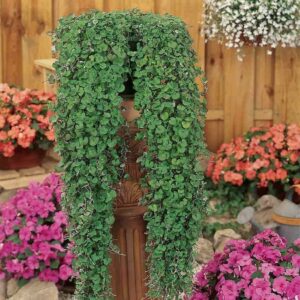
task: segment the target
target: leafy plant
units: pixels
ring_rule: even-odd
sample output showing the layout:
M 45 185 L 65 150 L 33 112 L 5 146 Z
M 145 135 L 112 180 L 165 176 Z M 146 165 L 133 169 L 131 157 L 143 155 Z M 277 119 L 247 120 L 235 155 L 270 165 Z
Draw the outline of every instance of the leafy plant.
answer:
M 55 110 L 57 114 L 54 120 L 66 187 L 64 204 L 70 215 L 71 233 L 76 245 L 77 269 L 80 274 L 77 294 L 82 299 L 106 299 L 110 298 L 109 251 L 115 251 L 110 232 L 113 221 L 113 203 L 116 195 L 114 188 L 123 175 L 122 159 L 115 145 L 123 145 L 117 133 L 120 127 L 126 125 L 119 111 L 125 80 L 132 78 L 135 92 L 134 107 L 142 113 L 136 123 L 140 130 L 136 139 L 147 141 L 147 148 L 139 160 L 147 174 L 142 183 L 149 190 L 142 202 L 149 208 L 145 216 L 148 231 L 147 248 L 149 255 L 149 297 L 178 298 L 180 293 L 190 288 L 192 247 L 198 236 L 205 203 L 203 187 L 203 173 L 196 157 L 204 151 L 203 132 L 205 108 L 205 102 L 198 90 L 195 79 L 201 72 L 195 65 L 195 55 L 191 48 L 191 40 L 183 22 L 172 16 L 161 16 L 134 11 L 109 13 L 93 12 L 77 17 L 71 16 L 61 20 L 54 36 L 54 42 L 60 58 L 55 65 L 59 82 L 58 101 Z

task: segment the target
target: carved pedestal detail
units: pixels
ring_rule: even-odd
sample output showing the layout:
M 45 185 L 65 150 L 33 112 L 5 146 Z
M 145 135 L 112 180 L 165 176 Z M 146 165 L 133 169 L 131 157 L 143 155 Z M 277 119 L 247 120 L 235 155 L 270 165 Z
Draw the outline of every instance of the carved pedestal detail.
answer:
M 146 225 L 143 219 L 146 208 L 138 204 L 144 192 L 140 186 L 139 181 L 144 175 L 136 161 L 138 157 L 142 154 L 145 148 L 145 142 L 135 140 L 135 136 L 138 131 L 132 121 L 139 116 L 138 112 L 133 109 L 133 100 L 122 102 L 122 113 L 124 117 L 129 123 L 129 127 L 120 128 L 120 134 L 125 141 L 128 149 L 125 162 L 125 173 L 129 175 L 129 179 L 123 179 L 116 188 L 117 194 L 115 205 L 115 222 L 112 229 L 112 233 L 115 245 L 119 248 L 120 254 L 112 254 L 111 274 L 112 276 L 112 289 L 116 300 L 138 300 L 145 299 L 146 291 L 146 259 L 145 248 L 146 238 L 145 233 L 146 229 Z

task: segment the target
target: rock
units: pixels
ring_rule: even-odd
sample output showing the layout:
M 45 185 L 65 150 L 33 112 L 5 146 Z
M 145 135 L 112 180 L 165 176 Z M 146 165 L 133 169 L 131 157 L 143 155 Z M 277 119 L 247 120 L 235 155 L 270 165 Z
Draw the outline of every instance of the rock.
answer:
M 237 233 L 232 229 L 223 229 L 215 232 L 214 237 L 214 246 L 215 252 L 222 252 L 224 248 L 228 241 L 232 240 L 236 240 L 241 239 L 241 235 Z
M 6 298 L 6 284 L 7 286 L 6 281 L 7 280 L 3 279 L 1 280 L 0 281 L 0 300 L 5 300 Z
M 255 212 L 253 218 L 253 222 L 259 230 L 260 231 L 267 229 L 275 228 L 277 225 L 272 219 L 273 211 L 272 207 L 271 209 L 266 209 L 259 211 Z
M 58 290 L 54 283 L 50 282 L 42 282 L 37 279 L 33 279 L 27 284 L 19 290 L 16 294 L 9 298 L 9 300 L 58 300 Z
M 272 195 L 264 195 L 258 199 L 255 205 L 256 211 L 261 211 L 268 208 L 272 208 L 277 205 L 281 203 L 281 200 L 280 200 Z
M 7 283 L 7 297 L 11 297 L 21 288 L 18 285 L 16 280 L 14 279 L 10 279 Z
M 213 257 L 214 253 L 213 246 L 212 242 L 208 240 L 203 238 L 199 238 L 194 248 L 195 254 L 195 258 L 198 263 L 207 263 Z
M 197 158 L 201 166 L 204 171 L 207 169 L 210 158 L 213 154 L 212 152 L 207 151 L 207 152 L 208 153 L 202 154 Z
M 0 203 L 3 203 L 7 201 L 17 193 L 18 189 L 13 189 L 11 190 L 5 190 L 1 193 L 0 194 Z
M 237 217 L 237 222 L 240 224 L 245 224 L 249 223 L 252 219 L 254 215 L 255 211 L 253 207 L 249 206 L 247 207 L 246 207 L 240 211 Z

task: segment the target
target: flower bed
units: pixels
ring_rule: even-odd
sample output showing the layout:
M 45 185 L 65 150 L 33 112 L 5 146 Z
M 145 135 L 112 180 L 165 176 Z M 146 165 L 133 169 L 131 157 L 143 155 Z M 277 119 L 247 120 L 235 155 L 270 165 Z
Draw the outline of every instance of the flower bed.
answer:
M 23 90 L 8 86 L 7 84 L 0 84 L 0 155 L 7 157 L 12 157 L 18 147 L 25 148 L 37 148 L 46 150 L 53 145 L 54 137 L 54 133 L 53 128 L 50 122 L 51 111 L 49 109 L 49 105 L 56 99 L 54 94 L 41 91 L 25 89 Z
M 0 240 L 1 244 L 0 251 L 0 263 L 2 267 L 0 277 L 4 278 L 5 276 L 15 278 L 21 282 L 25 282 L 30 279 L 38 276 L 40 280 L 56 282 L 68 280 L 73 274 L 71 265 L 74 256 L 70 250 L 71 245 L 66 238 L 66 228 L 68 224 L 67 217 L 60 209 L 62 183 L 58 175 L 52 174 L 45 179 L 43 183 L 33 183 L 26 189 L 19 190 L 17 194 L 1 207 Z
M 230 143 L 223 144 L 217 152 L 217 154 L 211 157 L 206 173 L 209 180 L 209 184 L 216 196 L 222 199 L 227 199 L 225 205 L 236 207 L 238 203 L 243 204 L 245 196 L 248 192 L 255 192 L 260 194 L 267 193 L 273 194 L 279 198 L 292 198 L 300 194 L 300 189 L 295 189 L 295 194 L 292 185 L 296 184 L 300 182 L 299 164 L 300 150 L 300 127 L 296 125 L 290 125 L 278 124 L 268 128 L 253 128 L 242 137 L 236 139 Z
M 285 240 L 271 230 L 267 230 L 255 236 L 250 241 L 241 240 L 229 242 L 225 248 L 223 253 L 217 253 L 214 257 L 195 277 L 195 288 L 194 293 L 190 299 L 192 300 L 221 299 L 231 300 L 238 299 L 268 300 L 295 299 L 300 296 L 300 275 L 299 271 L 300 265 L 300 240 L 296 240 L 294 246 L 288 247 Z

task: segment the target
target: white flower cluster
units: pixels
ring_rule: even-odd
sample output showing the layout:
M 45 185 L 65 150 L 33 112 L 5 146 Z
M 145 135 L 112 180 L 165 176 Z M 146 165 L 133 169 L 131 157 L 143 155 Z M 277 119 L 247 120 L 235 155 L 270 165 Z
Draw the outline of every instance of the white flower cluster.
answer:
M 238 53 L 243 45 L 251 43 L 255 46 L 268 46 L 272 48 L 279 46 L 286 47 L 295 47 L 300 46 L 300 0 L 204 0 L 205 10 L 203 32 L 207 39 L 216 39 L 222 42 L 225 40 L 225 46 L 232 48 L 237 48 Z

